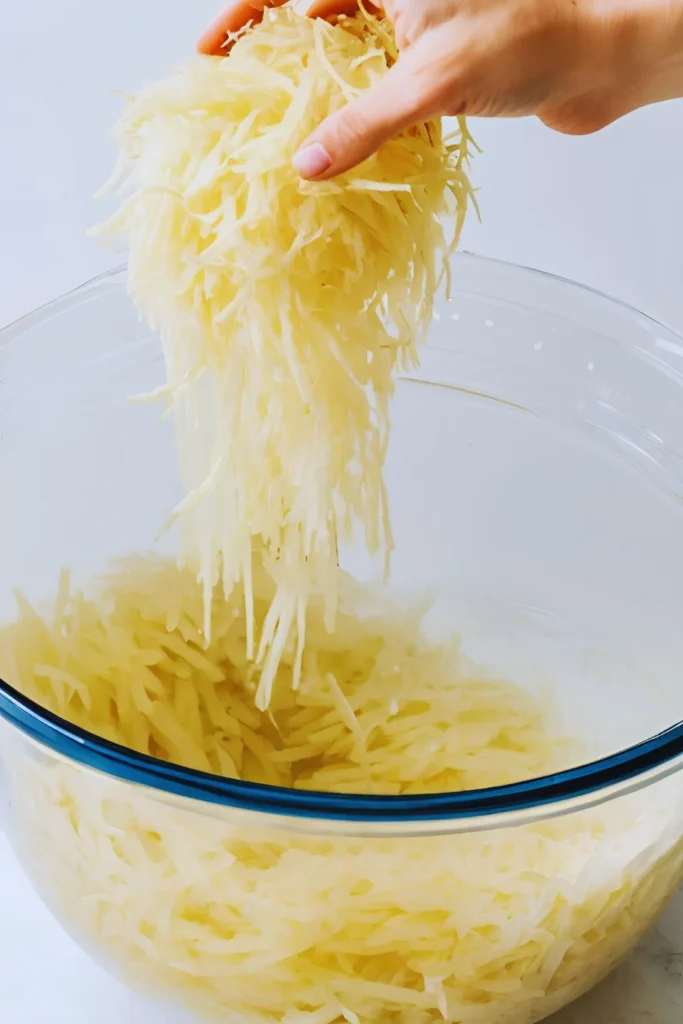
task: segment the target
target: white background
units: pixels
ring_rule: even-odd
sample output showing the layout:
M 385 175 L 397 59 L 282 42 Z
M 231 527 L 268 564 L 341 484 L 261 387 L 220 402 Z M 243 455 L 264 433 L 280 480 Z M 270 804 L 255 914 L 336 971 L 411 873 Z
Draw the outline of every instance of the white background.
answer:
M 214 0 L 63 0 L 2 0 L 0 19 L 0 218 L 3 272 L 0 278 L 0 325 L 111 266 L 117 257 L 84 236 L 102 212 L 90 197 L 109 174 L 114 149 L 108 135 L 121 104 L 114 90 L 133 91 L 146 79 L 159 76 L 191 50 L 197 34 L 215 12 Z M 472 173 L 482 190 L 483 227 L 471 223 L 465 241 L 468 248 L 570 276 L 622 297 L 673 326 L 683 326 L 683 104 L 673 103 L 635 114 L 594 137 L 583 139 L 558 137 L 534 121 L 479 123 L 475 131 L 485 150 Z
M 107 134 L 121 104 L 113 90 L 131 91 L 184 57 L 216 8 L 212 0 L 51 0 L 2 0 L 0 31 L 0 326 L 119 262 L 115 254 L 100 248 L 84 234 L 102 213 L 90 197 L 110 172 L 114 151 Z M 533 121 L 477 124 L 475 133 L 486 151 L 473 168 L 484 216 L 483 227 L 471 222 L 464 239 L 467 248 L 573 277 L 626 300 L 683 331 L 683 103 L 643 111 L 589 139 L 557 137 Z M 30 892 L 0 839 L 0 1017 L 16 1024 L 112 1024 L 116 1021 L 176 1024 L 166 1011 L 157 1017 L 145 1004 L 103 977 L 59 932 Z M 677 923 L 673 913 L 662 930 L 608 990 L 602 1001 L 580 1017 L 583 1024 L 653 1020 L 663 1024 L 680 1020 L 683 1004 L 678 952 L 683 948 L 683 929 Z M 657 1007 L 658 992 L 670 1010 Z

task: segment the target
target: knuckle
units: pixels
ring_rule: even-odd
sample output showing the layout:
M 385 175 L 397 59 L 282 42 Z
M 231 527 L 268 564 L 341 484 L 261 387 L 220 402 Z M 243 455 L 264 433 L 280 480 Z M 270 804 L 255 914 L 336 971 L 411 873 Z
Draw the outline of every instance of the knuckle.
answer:
M 584 136 L 593 134 L 601 130 L 613 121 L 617 115 L 611 104 L 605 100 L 594 97 L 587 99 L 583 97 L 560 104 L 552 108 L 541 111 L 540 118 L 546 125 L 554 130 L 567 135 Z
M 332 120 L 331 128 L 334 139 L 341 145 L 347 145 L 355 139 L 368 133 L 371 128 L 371 122 L 366 110 L 359 104 L 354 103 L 349 105 Z
M 453 67 L 440 60 L 438 54 L 434 54 L 431 62 L 420 61 L 416 62 L 412 70 L 408 87 L 410 92 L 409 103 L 419 115 L 426 117 L 437 116 L 447 112 L 450 97 L 458 96 L 459 77 L 454 74 Z

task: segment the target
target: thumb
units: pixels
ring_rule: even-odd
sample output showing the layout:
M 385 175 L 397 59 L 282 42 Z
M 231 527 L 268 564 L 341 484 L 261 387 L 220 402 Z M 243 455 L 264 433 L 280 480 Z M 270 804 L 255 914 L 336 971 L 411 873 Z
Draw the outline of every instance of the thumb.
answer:
M 420 95 L 408 52 L 402 56 L 381 81 L 325 120 L 300 148 L 294 159 L 294 168 L 301 177 L 310 180 L 325 180 L 351 169 L 372 155 L 387 141 L 409 127 L 433 115 Z

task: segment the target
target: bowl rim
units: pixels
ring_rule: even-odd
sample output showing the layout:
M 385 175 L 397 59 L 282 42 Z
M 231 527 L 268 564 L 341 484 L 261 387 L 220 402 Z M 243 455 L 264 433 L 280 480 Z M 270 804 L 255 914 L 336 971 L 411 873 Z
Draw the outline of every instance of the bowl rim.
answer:
M 638 744 L 601 759 L 546 776 L 507 785 L 461 792 L 403 796 L 373 796 L 307 791 L 230 779 L 160 760 L 99 737 L 51 713 L 0 679 L 0 717 L 34 742 L 66 760 L 121 781 L 181 798 L 271 816 L 377 825 L 442 825 L 450 832 L 461 821 L 464 830 L 503 827 L 590 807 L 639 790 L 683 768 L 683 722 Z
M 513 784 L 467 791 L 405 796 L 375 796 L 306 791 L 230 779 L 165 762 L 114 743 L 74 725 L 41 707 L 0 678 L 0 717 L 34 743 L 79 766 L 89 768 L 117 780 L 210 805 L 275 816 L 362 825 L 416 827 L 432 825 L 438 832 L 501 827 L 593 806 L 643 788 L 683 768 L 683 722 L 613 754 L 559 772 Z M 596 289 L 547 272 L 462 251 L 456 259 L 495 268 L 504 273 L 524 273 L 539 280 L 559 284 L 602 301 L 668 333 L 683 345 L 683 336 L 635 308 Z M 103 273 L 19 319 L 0 330 L 0 347 L 18 333 L 24 333 L 80 303 L 82 294 L 120 278 L 125 264 Z

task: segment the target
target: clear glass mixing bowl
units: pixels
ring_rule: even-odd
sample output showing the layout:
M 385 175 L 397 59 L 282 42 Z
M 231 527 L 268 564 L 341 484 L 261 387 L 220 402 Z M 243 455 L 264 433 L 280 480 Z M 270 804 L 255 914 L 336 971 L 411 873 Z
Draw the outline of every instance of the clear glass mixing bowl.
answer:
M 128 982 L 222 1020 L 299 1023 L 526 1024 L 550 1015 L 603 977 L 646 929 L 683 876 L 683 568 L 683 341 L 627 306 L 564 280 L 462 254 L 454 264 L 455 296 L 440 307 L 419 373 L 398 383 L 387 475 L 396 539 L 392 584 L 403 591 L 431 591 L 474 660 L 542 695 L 551 686 L 566 729 L 586 741 L 591 756 L 558 775 L 493 789 L 418 797 L 336 796 L 250 785 L 178 768 L 107 743 L 44 712 L 6 684 L 0 685 L 2 818 L 19 858 L 45 900 L 77 941 Z M 173 551 L 173 534 L 154 540 L 180 493 L 171 426 L 154 404 L 131 404 L 130 396 L 155 389 L 164 380 L 160 347 L 133 312 L 121 270 L 98 279 L 4 331 L 0 345 L 0 618 L 14 616 L 14 586 L 36 602 L 51 596 L 63 565 L 85 580 L 101 571 L 111 557 L 153 549 Z M 377 567 L 351 550 L 344 561 L 359 576 L 371 576 Z M 355 928 L 338 922 L 352 905 L 361 907 Z

